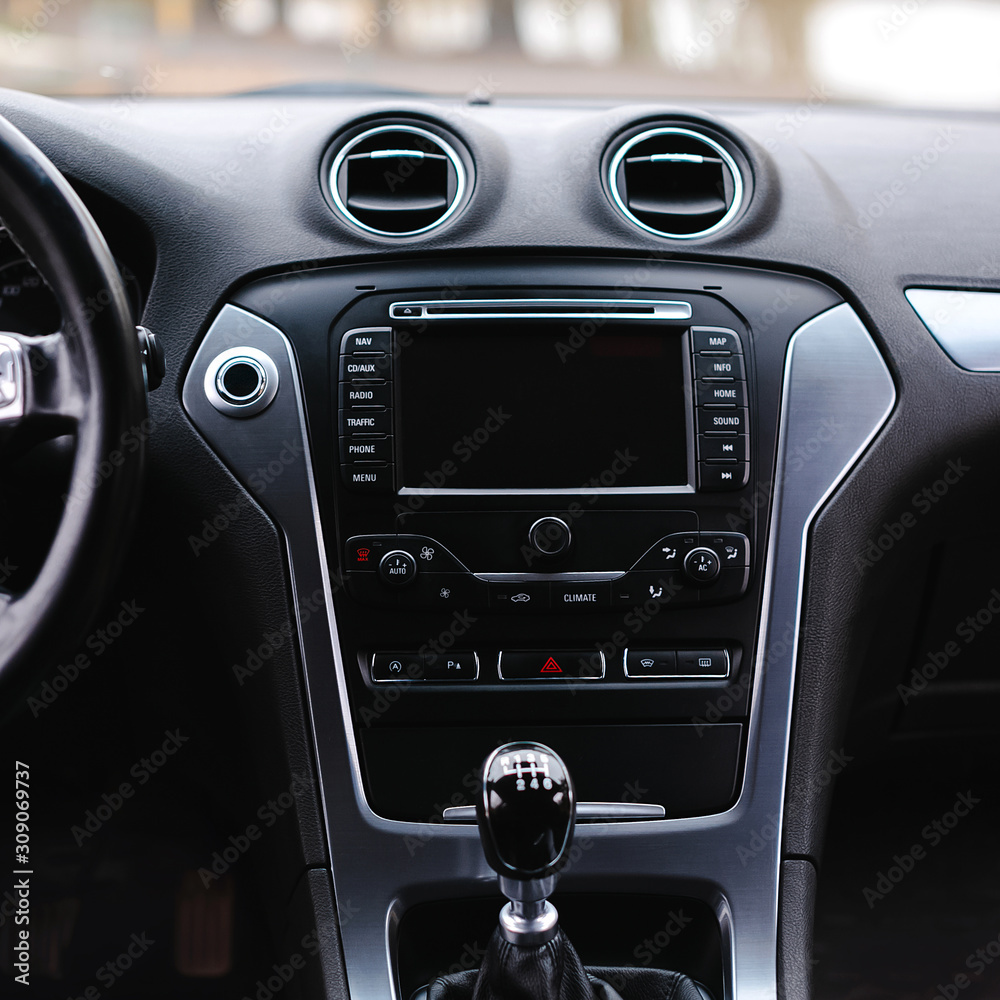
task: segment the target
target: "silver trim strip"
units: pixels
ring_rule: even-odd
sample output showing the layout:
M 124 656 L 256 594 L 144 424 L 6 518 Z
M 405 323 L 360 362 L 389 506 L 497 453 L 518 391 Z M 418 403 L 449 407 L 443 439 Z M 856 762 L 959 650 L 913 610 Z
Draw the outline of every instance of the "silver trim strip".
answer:
M 406 237 L 420 235 L 441 226 L 457 211 L 462 202 L 467 186 L 466 171 L 461 159 L 451 145 L 442 137 L 425 129 L 410 125 L 401 124 L 381 126 L 363 131 L 348 142 L 335 156 L 327 176 L 327 188 L 338 211 L 354 225 L 369 233 L 390 237 Z M 442 216 L 428 226 L 400 233 L 381 230 L 361 222 L 354 216 L 340 197 L 337 180 L 340 166 L 354 148 L 363 140 L 385 132 L 406 132 L 429 140 L 439 147 L 451 163 L 456 174 L 456 190 L 453 200 Z M 404 151 L 387 151 L 385 155 L 392 155 Z M 420 158 L 425 158 L 422 152 Z
M 511 298 L 513 299 L 435 300 L 402 301 L 391 303 L 388 313 L 392 319 L 409 321 L 418 320 L 519 319 L 622 319 L 648 321 L 680 321 L 692 319 L 693 311 L 690 303 L 681 301 L 634 299 Z M 401 316 L 396 312 L 403 309 L 419 309 L 419 314 L 412 316 Z M 557 307 L 565 307 L 564 311 L 551 311 Z M 540 310 L 541 306 L 553 307 L 548 310 Z M 496 306 L 497 312 L 485 311 Z M 628 310 L 650 310 L 645 312 Z M 428 310 L 448 310 L 434 312 Z
M 740 169 L 728 151 L 716 141 L 703 133 L 677 127 L 662 127 L 644 131 L 628 141 L 617 151 L 608 168 L 608 184 L 614 203 L 630 222 L 647 232 L 670 239 L 687 240 L 697 239 L 712 235 L 730 223 L 743 205 L 744 183 Z M 730 172 L 733 179 L 734 188 L 732 204 L 720 220 L 707 229 L 692 234 L 675 234 L 656 229 L 640 221 L 629 209 L 622 198 L 617 186 L 617 173 L 620 163 L 636 144 L 657 135 L 676 135 L 701 141 L 716 151 Z
M 618 487 L 530 488 L 489 489 L 402 487 L 396 491 L 400 495 L 439 496 L 450 495 L 483 496 L 516 496 L 555 495 L 578 496 L 605 495 L 676 494 L 690 494 L 696 492 L 693 485 L 684 486 Z
M 910 288 L 905 291 L 905 296 L 920 319 L 944 351 L 958 366 L 973 372 L 1000 372 L 1000 292 L 979 292 L 926 288 Z
M 510 583 L 547 582 L 570 583 L 611 582 L 624 576 L 626 571 L 589 571 L 570 573 L 525 573 L 517 572 L 475 573 L 476 578 L 485 582 Z
M 584 822 L 638 820 L 643 819 L 661 819 L 665 817 L 665 809 L 662 805 L 647 803 L 599 802 L 577 802 L 576 807 L 576 820 Z M 446 822 L 476 823 L 476 810 L 474 805 L 466 806 L 447 807 L 442 812 L 442 819 Z
M 832 308 L 802 326 L 791 339 L 785 368 L 779 443 L 744 780 L 737 802 L 724 813 L 696 818 L 592 825 L 587 831 L 592 845 L 583 861 L 562 877 L 565 891 L 636 891 L 697 896 L 713 907 L 721 924 L 724 966 L 724 1000 L 773 1000 L 776 992 L 776 937 L 782 812 L 808 531 L 815 515 L 884 424 L 895 403 L 895 388 L 880 354 L 855 313 L 846 304 Z M 209 329 L 187 376 L 182 399 L 192 421 L 240 479 L 247 484 L 257 467 L 301 434 L 303 454 L 257 498 L 285 532 L 309 710 L 315 744 L 335 891 L 343 912 L 352 914 L 341 923 L 342 946 L 351 1000 L 399 1000 L 392 968 L 399 919 L 406 909 L 420 901 L 496 894 L 496 880 L 480 852 L 477 829 L 468 825 L 393 821 L 376 815 L 366 801 L 332 602 L 333 589 L 315 493 L 302 397 L 291 346 L 277 328 L 238 308 L 226 305 Z M 251 343 L 271 353 L 293 387 L 252 423 L 227 420 L 210 407 L 200 386 L 208 360 L 230 343 Z M 822 431 L 824 446 L 805 463 L 792 459 Z

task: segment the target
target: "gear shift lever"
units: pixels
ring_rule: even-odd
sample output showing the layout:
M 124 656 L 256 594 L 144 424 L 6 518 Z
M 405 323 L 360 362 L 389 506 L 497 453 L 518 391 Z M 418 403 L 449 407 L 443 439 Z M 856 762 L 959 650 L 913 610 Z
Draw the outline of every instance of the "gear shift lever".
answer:
M 565 764 L 552 749 L 535 742 L 515 742 L 499 747 L 485 760 L 482 793 L 477 803 L 477 819 L 486 861 L 497 872 L 500 890 L 509 901 L 500 913 L 500 931 L 506 942 L 523 947 L 540 946 L 552 940 L 558 932 L 558 912 L 548 900 L 572 842 L 575 820 L 575 791 Z

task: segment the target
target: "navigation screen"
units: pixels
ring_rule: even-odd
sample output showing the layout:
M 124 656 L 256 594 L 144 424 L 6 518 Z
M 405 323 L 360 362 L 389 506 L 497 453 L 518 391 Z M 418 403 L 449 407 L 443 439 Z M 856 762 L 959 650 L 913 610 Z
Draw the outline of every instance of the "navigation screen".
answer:
M 449 324 L 418 332 L 400 331 L 397 337 L 397 380 L 404 434 L 399 449 L 403 487 L 414 489 L 594 489 L 677 486 L 688 485 L 686 410 L 681 328 L 642 329 L 636 324 L 609 324 L 587 336 L 587 324 L 534 324 L 513 320 L 509 326 Z

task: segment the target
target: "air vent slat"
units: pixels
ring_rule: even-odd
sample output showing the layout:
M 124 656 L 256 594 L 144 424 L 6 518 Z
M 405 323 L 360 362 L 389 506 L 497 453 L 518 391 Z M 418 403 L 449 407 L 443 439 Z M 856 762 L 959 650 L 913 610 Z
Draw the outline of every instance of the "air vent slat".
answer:
M 330 187 L 335 205 L 349 220 L 367 231 L 382 235 L 401 236 L 417 235 L 441 224 L 458 208 L 466 188 L 465 169 L 461 158 L 445 140 L 426 129 L 414 125 L 399 124 L 379 126 L 365 131 L 348 142 L 334 158 L 330 171 Z
M 611 160 L 609 181 L 614 201 L 629 219 L 648 231 L 673 238 L 690 239 L 709 235 L 728 223 L 738 211 L 742 201 L 743 183 L 739 168 L 731 155 L 715 139 L 686 128 L 665 126 L 640 133 L 625 143 Z

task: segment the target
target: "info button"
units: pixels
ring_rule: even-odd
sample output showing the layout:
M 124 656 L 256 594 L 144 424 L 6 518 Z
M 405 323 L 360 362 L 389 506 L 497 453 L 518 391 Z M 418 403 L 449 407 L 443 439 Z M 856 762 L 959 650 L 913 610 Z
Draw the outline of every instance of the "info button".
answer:
M 608 609 L 611 604 L 610 582 L 596 582 L 594 583 L 551 583 L 551 602 L 553 610 L 583 610 Z
M 581 651 L 565 651 L 555 650 L 500 652 L 498 665 L 500 678 L 505 681 L 516 680 L 566 680 L 601 679 L 604 674 L 604 654 L 592 649 Z

